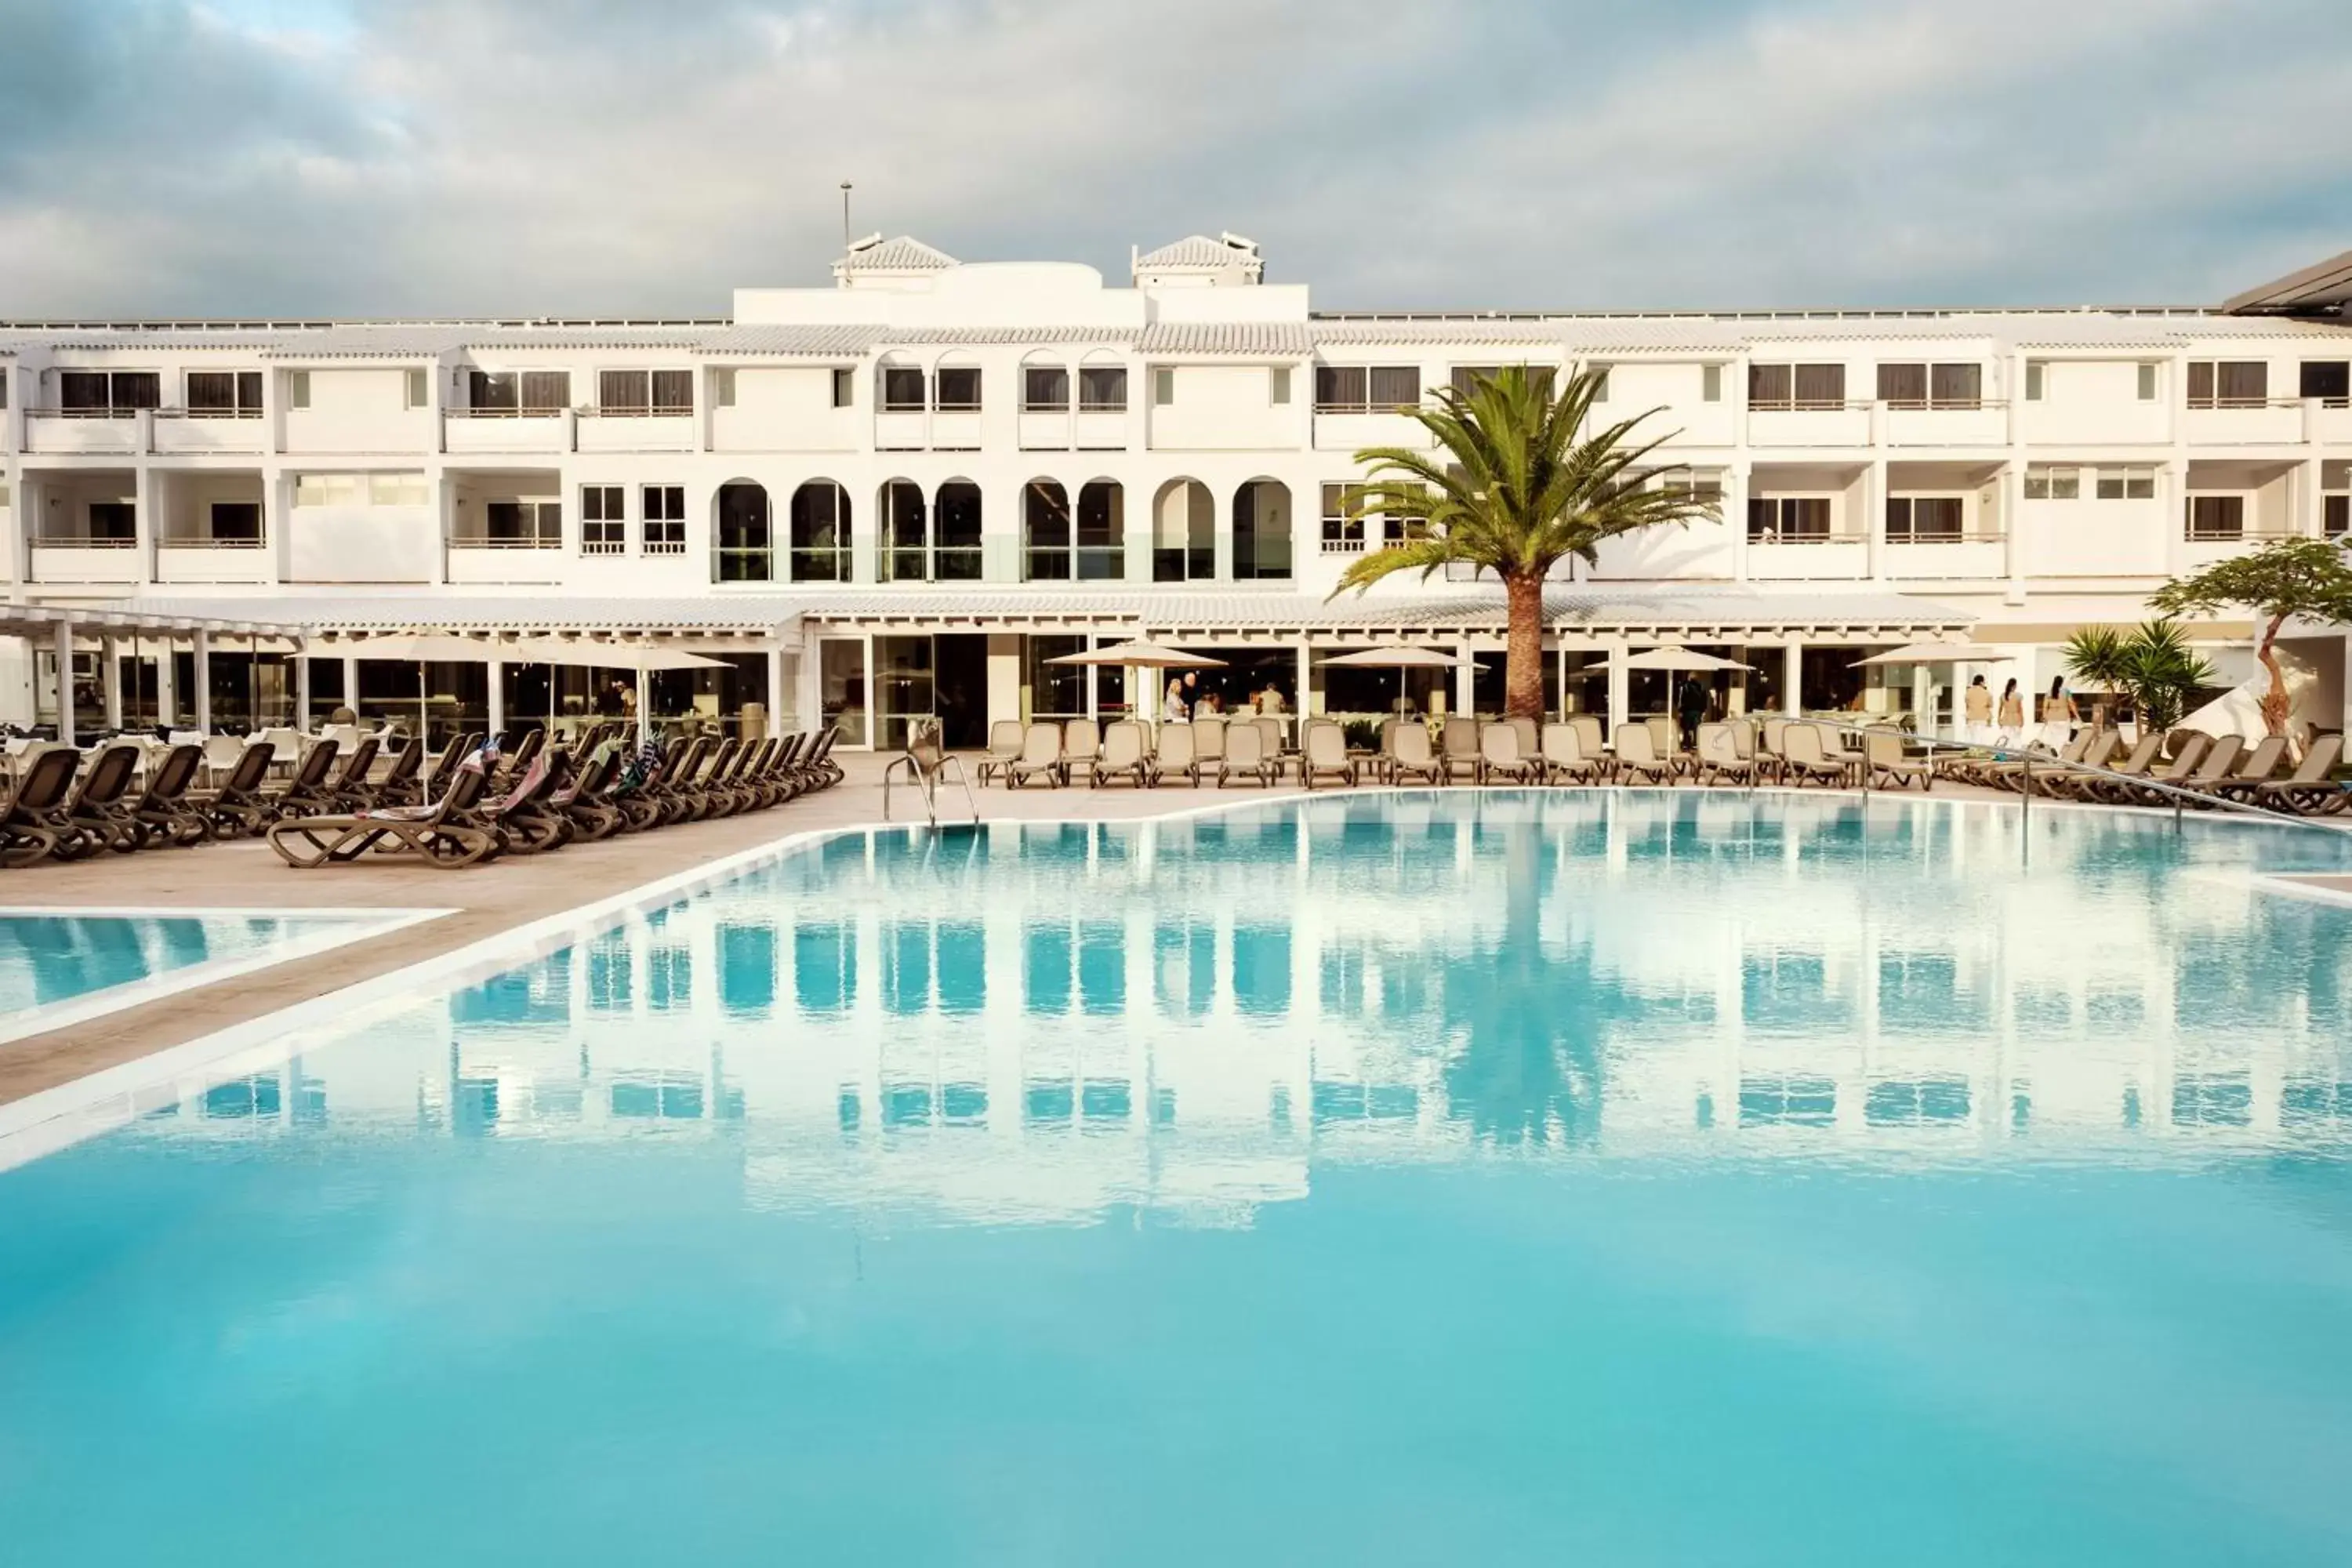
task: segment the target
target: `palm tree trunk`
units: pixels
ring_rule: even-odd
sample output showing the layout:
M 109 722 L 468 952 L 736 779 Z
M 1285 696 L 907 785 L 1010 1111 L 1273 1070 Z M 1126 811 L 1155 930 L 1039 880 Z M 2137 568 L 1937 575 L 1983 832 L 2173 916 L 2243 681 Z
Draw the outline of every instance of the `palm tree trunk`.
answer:
M 1506 716 L 1540 721 L 1544 714 L 1542 667 L 1542 580 L 1540 576 L 1515 575 L 1505 578 L 1507 611 Z
M 2257 659 L 2269 675 L 2269 687 L 2259 702 L 2259 710 L 2270 735 L 2285 735 L 2291 705 L 2284 672 L 2275 654 L 2274 644 L 2286 617 L 2280 615 L 2270 620 L 2262 636 L 2257 651 Z

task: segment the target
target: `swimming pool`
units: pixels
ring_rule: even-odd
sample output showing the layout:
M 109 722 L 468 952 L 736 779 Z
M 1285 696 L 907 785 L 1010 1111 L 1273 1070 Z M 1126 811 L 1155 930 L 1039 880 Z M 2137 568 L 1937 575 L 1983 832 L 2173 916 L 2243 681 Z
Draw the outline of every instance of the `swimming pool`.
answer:
M 282 912 L 236 910 L 135 910 L 0 908 L 0 1042 L 66 1026 L 114 1010 L 394 929 L 434 911 L 366 910 Z
M 0 1513 L 25 1562 L 921 1562 L 2312 1563 L 2352 1551 L 2336 1485 L 2352 1447 L 2352 910 L 2255 891 L 2250 868 L 2345 868 L 2345 844 L 2317 833 L 1927 802 L 1457 792 L 1262 805 L 1163 823 L 839 837 L 459 990 L 187 1092 L 141 1121 L 0 1174 Z

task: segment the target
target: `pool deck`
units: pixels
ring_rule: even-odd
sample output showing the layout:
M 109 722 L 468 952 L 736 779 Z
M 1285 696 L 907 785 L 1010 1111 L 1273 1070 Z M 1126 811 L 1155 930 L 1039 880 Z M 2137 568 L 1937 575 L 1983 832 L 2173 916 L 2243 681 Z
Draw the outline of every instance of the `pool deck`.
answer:
M 449 873 L 398 860 L 300 873 L 287 868 L 263 842 L 246 841 L 10 870 L 0 880 L 0 901 L 25 908 L 315 908 L 438 909 L 450 912 L 368 942 L 192 990 L 0 1047 L 0 1105 L 593 901 L 810 830 L 867 825 L 882 821 L 881 756 L 845 754 L 845 781 L 833 789 L 766 812 L 572 847 L 541 858 L 516 858 Z M 1264 796 L 1256 790 L 1175 787 L 1150 790 L 1079 788 L 982 791 L 982 814 L 987 820 L 1132 820 Z M 1946 784 L 1938 797 L 2010 800 L 2016 796 Z M 2314 878 L 2308 880 L 2352 897 L 2352 878 Z M 901 821 L 914 803 L 903 791 L 893 793 Z

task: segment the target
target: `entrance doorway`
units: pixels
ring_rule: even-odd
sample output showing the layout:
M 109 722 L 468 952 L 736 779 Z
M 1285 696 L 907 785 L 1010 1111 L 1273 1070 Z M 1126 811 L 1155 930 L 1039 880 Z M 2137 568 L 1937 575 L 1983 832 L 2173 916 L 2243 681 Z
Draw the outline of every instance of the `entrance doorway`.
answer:
M 944 745 L 953 749 L 975 749 L 986 745 L 989 727 L 987 649 L 989 638 L 983 634 L 941 634 L 935 637 L 936 703 Z

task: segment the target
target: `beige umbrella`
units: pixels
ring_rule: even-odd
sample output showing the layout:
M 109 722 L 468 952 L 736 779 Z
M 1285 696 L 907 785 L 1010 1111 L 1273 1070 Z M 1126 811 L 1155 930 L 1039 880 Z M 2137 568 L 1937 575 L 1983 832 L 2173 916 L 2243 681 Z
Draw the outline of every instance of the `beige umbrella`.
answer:
M 1912 644 L 1855 661 L 1849 667 L 1857 668 L 1905 664 L 1969 663 L 2009 662 L 2014 657 L 1982 645 L 1962 642 L 1936 641 Z
M 1046 660 L 1049 664 L 1097 667 L 1121 667 L 1129 670 L 1226 667 L 1226 661 L 1138 638 L 1118 645 Z M 1130 696 L 1129 711 L 1148 723 L 1155 721 L 1159 705 L 1153 701 L 1137 701 Z M 1127 689 L 1133 695 L 1140 684 L 1129 674 Z
M 1458 668 L 1464 661 L 1454 656 L 1435 650 L 1406 645 L 1382 645 L 1329 657 L 1320 661 L 1323 665 L 1347 668 L 1439 669 Z
M 376 659 L 416 664 L 419 677 L 419 741 L 429 738 L 429 699 L 426 666 L 434 662 L 488 662 L 508 646 L 493 640 L 443 633 L 408 633 L 370 636 L 341 645 L 342 653 L 356 659 Z M 346 704 L 357 712 L 357 692 L 346 693 Z
M 509 646 L 506 657 L 510 662 L 547 664 L 578 668 L 634 668 L 637 673 L 637 736 L 640 743 L 650 734 L 650 691 L 648 671 L 659 669 L 694 669 L 725 668 L 725 661 L 687 650 L 646 642 L 612 641 L 543 637 L 522 639 Z
M 1609 661 L 1622 668 L 1669 671 L 1685 670 L 1704 672 L 1738 670 L 1753 670 L 1756 667 L 1675 645 L 1669 645 Z

